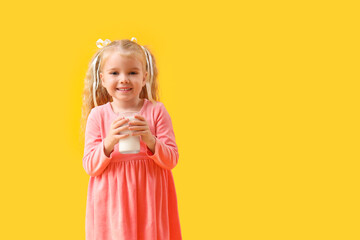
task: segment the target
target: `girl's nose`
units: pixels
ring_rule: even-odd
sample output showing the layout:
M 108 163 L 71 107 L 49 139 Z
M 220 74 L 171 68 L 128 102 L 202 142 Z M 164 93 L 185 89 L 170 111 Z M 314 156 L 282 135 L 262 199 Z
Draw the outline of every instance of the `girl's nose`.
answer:
M 119 82 L 122 83 L 128 83 L 129 81 L 128 77 L 124 75 L 120 76 L 119 77 Z

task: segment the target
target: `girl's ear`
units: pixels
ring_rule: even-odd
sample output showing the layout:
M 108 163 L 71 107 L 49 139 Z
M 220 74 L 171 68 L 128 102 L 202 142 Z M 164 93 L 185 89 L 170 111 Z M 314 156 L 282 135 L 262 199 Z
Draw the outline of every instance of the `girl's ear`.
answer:
M 146 80 L 148 73 L 149 72 L 145 72 L 142 83 L 142 87 L 143 86 L 146 84 Z
M 104 83 L 103 80 L 104 82 L 103 78 L 103 74 L 101 73 L 98 75 L 100 76 L 101 84 L 104 85 Z

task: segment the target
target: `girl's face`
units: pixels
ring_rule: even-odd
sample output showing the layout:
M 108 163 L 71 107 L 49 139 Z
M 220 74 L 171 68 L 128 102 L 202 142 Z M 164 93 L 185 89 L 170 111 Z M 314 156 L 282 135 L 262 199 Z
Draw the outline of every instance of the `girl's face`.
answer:
M 114 101 L 123 101 L 136 103 L 139 99 L 139 95 L 142 89 L 146 82 L 146 77 L 147 73 L 144 73 L 143 70 L 142 62 L 137 59 L 138 58 L 127 56 L 121 56 L 119 53 L 115 52 L 109 55 L 103 66 L 103 68 L 100 74 L 100 78 L 103 86 L 112 97 Z

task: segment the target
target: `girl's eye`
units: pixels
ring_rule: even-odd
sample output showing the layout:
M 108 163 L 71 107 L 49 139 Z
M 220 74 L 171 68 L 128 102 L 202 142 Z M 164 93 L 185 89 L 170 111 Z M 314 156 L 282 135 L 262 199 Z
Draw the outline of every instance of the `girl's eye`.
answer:
M 134 75 L 138 73 L 135 72 L 131 72 L 130 74 Z M 117 74 L 117 72 L 113 72 L 111 73 L 112 75 Z

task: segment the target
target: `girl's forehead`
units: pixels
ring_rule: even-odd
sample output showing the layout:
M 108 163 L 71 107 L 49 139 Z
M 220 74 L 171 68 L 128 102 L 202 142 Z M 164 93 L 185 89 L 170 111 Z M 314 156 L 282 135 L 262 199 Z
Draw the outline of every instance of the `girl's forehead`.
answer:
M 139 57 L 134 54 L 125 54 L 121 52 L 111 52 L 107 54 L 106 54 L 103 59 L 105 68 L 113 68 L 119 66 L 132 67 L 136 67 L 141 68 L 142 66 L 142 62 L 139 58 Z

